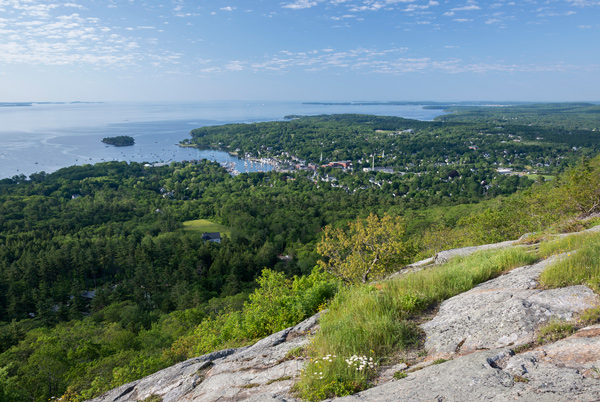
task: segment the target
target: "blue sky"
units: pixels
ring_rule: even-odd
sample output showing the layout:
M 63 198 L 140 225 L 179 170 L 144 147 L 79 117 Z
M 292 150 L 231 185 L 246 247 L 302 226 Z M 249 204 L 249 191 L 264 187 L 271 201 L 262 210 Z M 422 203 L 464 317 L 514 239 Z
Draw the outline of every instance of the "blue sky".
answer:
M 65 1 L 19 0 L 0 0 L 0 101 L 145 100 L 306 100 L 329 101 L 369 100 L 495 100 L 568 101 L 600 100 L 600 0 L 449 1 L 439 0 L 176 0 L 168 1 L 136 0 L 69 0 Z

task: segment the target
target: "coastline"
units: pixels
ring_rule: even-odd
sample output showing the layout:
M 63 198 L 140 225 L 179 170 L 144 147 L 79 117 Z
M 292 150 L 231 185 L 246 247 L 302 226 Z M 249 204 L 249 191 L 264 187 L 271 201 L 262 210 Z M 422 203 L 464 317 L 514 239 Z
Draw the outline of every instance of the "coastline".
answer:
M 113 161 L 160 163 L 207 158 L 222 163 L 235 156 L 224 154 L 213 159 L 211 155 L 194 148 L 175 144 L 188 137 L 191 129 L 207 126 L 284 120 L 284 116 L 294 115 L 342 114 L 351 113 L 395 116 L 427 121 L 443 113 L 439 111 L 428 111 L 419 106 L 367 105 L 338 106 L 306 105 L 299 102 L 220 102 L 172 102 L 73 104 L 37 103 L 27 107 L 2 107 L 3 126 L 0 130 L 0 179 L 22 174 L 27 176 L 42 171 L 50 173 L 67 166 Z M 129 135 L 135 138 L 135 147 L 97 147 L 98 142 L 108 135 Z M 244 172 L 244 160 L 237 162 L 237 171 Z M 247 161 L 255 165 L 258 161 Z

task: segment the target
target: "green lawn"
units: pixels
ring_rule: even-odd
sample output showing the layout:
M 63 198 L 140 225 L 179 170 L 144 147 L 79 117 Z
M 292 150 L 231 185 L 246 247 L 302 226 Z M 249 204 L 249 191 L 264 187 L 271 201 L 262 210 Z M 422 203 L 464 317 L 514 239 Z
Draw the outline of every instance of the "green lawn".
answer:
M 539 175 L 540 176 L 543 176 L 546 181 L 555 179 L 554 178 L 554 176 L 548 175 L 531 174 L 526 176 L 532 180 L 538 180 Z
M 214 223 L 208 220 L 202 219 L 198 219 L 200 220 L 195 220 L 183 222 L 185 232 L 190 232 L 197 233 L 201 234 L 205 232 L 220 232 L 223 237 L 223 235 L 230 236 L 231 232 L 230 228 L 225 226 Z

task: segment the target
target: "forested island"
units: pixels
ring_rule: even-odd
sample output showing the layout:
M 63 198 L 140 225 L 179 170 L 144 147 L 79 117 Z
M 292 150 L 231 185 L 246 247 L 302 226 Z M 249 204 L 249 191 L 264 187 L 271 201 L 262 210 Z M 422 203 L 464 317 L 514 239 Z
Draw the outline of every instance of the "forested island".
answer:
M 241 346 L 294 324 L 332 303 L 348 283 L 367 282 L 410 262 L 430 256 L 443 249 L 514 239 L 531 232 L 563 232 L 590 225 L 572 219 L 599 211 L 600 165 L 600 122 L 591 118 L 600 107 L 584 104 L 515 107 L 463 109 L 432 122 L 378 116 L 350 115 L 299 117 L 289 121 L 197 128 L 184 143 L 195 146 L 214 146 L 246 156 L 275 160 L 277 171 L 230 175 L 221 165 L 204 160 L 172 163 L 166 166 L 119 162 L 67 167 L 49 175 L 43 172 L 0 180 L 0 401 L 45 400 L 82 401 L 185 359 L 224 348 Z M 362 229 L 393 229 L 394 252 L 385 265 L 365 276 L 332 269 L 336 246 Z M 201 231 L 188 229 L 201 220 L 221 230 L 221 244 L 203 241 Z
M 105 137 L 101 142 L 112 145 L 119 146 L 130 146 L 134 145 L 135 142 L 133 137 L 129 136 L 117 136 L 113 137 Z

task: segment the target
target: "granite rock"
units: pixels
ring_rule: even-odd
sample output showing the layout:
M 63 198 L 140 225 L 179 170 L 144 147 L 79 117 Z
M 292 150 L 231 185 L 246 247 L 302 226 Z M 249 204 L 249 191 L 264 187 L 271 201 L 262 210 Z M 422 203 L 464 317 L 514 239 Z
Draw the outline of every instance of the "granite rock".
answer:
M 522 345 L 534 341 L 539 327 L 553 320 L 568 321 L 573 319 L 575 314 L 599 304 L 600 300 L 597 295 L 588 288 L 580 285 L 548 290 L 536 289 L 537 279 L 544 268 L 559 256 L 530 266 L 518 268 L 502 276 L 479 285 L 469 291 L 448 299 L 441 304 L 438 314 L 430 321 L 420 326 L 426 333 L 425 349 L 429 352 L 429 359 L 447 358 L 482 350 Z

